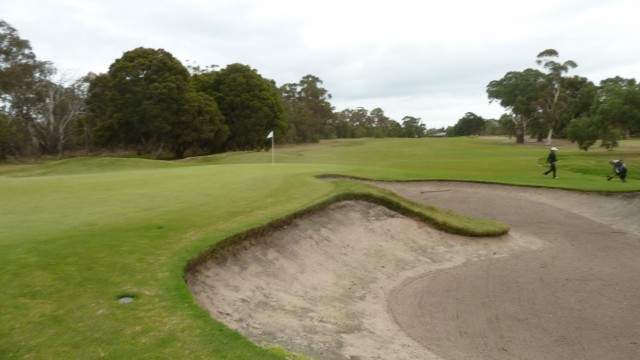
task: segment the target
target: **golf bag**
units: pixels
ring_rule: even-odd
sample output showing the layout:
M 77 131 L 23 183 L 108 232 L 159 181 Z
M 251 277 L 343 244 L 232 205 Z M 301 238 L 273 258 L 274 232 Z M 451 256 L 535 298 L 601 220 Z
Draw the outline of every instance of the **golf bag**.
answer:
M 615 175 L 616 176 L 620 177 L 621 181 L 626 181 L 627 169 L 625 165 L 622 160 L 613 160 L 609 162 L 612 164 Z M 607 179 L 610 180 L 614 177 L 611 175 L 607 175 Z

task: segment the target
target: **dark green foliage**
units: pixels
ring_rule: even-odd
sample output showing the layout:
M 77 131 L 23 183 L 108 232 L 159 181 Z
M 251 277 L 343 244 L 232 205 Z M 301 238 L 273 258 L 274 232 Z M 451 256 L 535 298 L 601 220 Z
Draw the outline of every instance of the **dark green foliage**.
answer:
M 335 136 L 338 138 L 350 138 L 373 137 L 379 138 L 392 137 L 403 137 L 403 132 L 402 125 L 386 116 L 381 108 L 376 108 L 370 111 L 364 108 L 360 107 L 355 109 L 345 109 L 335 114 L 329 125 L 334 129 Z
M 290 138 L 296 142 L 316 142 L 320 139 L 332 137 L 336 135 L 331 124 L 334 118 L 333 108 L 329 101 L 331 97 L 327 90 L 321 87 L 322 82 L 318 77 L 311 75 L 306 75 L 297 83 L 286 84 L 280 87 L 280 91 L 285 102 L 290 110 L 290 119 L 291 131 Z
M 229 132 L 223 122 L 223 118 L 213 98 L 203 93 L 197 93 L 190 82 L 190 76 L 186 68 L 169 53 L 161 49 L 138 48 L 126 53 L 112 64 L 107 74 L 92 77 L 87 104 L 93 117 L 91 124 L 95 125 L 95 135 L 100 144 L 133 147 L 156 158 L 165 150 L 171 150 L 175 157 L 182 158 L 190 148 L 220 149 Z
M 485 120 L 481 117 L 471 112 L 467 112 L 463 118 L 459 119 L 455 126 L 449 131 L 451 132 L 450 136 L 460 136 L 479 135 L 483 132 L 485 125 Z
M 117 133 L 114 129 L 110 129 L 111 124 L 108 120 L 108 114 L 107 110 L 108 106 L 107 99 L 107 95 L 109 91 L 109 77 L 105 74 L 95 74 L 91 73 L 84 77 L 89 84 L 88 93 L 85 101 L 87 116 L 81 127 L 84 139 L 84 144 L 87 149 L 91 149 L 95 143 L 101 145 L 105 145 L 117 143 Z
M 501 105 L 511 112 L 512 117 L 516 125 L 517 137 L 517 142 L 524 142 L 524 137 L 529 134 L 540 141 L 546 136 L 549 144 L 553 134 L 566 135 L 570 121 L 578 117 L 591 115 L 593 102 L 596 98 L 596 86 L 585 78 L 576 76 L 566 78 L 563 74 L 576 67 L 576 63 L 571 60 L 561 63 L 554 60 L 559 54 L 555 49 L 548 49 L 538 54 L 536 62 L 547 70 L 547 74 L 531 69 L 527 69 L 522 72 L 510 72 L 500 80 L 490 82 L 487 87 L 487 91 L 490 101 L 499 100 Z M 574 124 L 574 132 L 578 130 Z
M 563 108 L 560 116 L 563 121 L 569 121 L 572 119 L 590 114 L 592 106 L 597 97 L 598 87 L 586 78 L 577 76 L 564 78 L 564 86 L 568 100 L 567 105 Z
M 230 133 L 226 145 L 227 150 L 250 150 L 267 148 L 270 144 L 266 138 L 267 134 L 273 130 L 277 139 L 286 131 L 287 127 L 284 116 L 284 109 L 277 90 L 273 82 L 262 77 L 257 71 L 246 65 L 236 64 L 229 65 L 225 68 L 215 73 L 201 74 L 194 80 L 196 88 L 214 97 L 224 117 Z
M 602 133 L 615 137 L 615 133 L 609 134 L 609 128 L 615 128 L 620 129 L 625 138 L 629 138 L 632 133 L 640 131 L 640 85 L 636 83 L 636 79 L 626 79 L 619 77 L 614 77 L 601 81 L 593 111 L 594 115 L 600 120 L 605 128 Z
M 16 156 L 37 154 L 39 149 L 34 144 L 33 139 L 32 128 L 39 119 L 39 112 L 45 101 L 45 90 L 43 85 L 48 77 L 54 72 L 51 64 L 37 60 L 31 48 L 29 41 L 21 38 L 16 30 L 4 21 L 0 20 L 0 111 L 8 116 L 9 126 L 11 130 L 12 138 L 6 150 L 11 155 Z
M 501 133 L 502 133 L 509 136 L 509 137 L 514 136 L 516 136 L 517 133 L 516 128 L 516 124 L 514 120 L 514 116 L 509 114 L 503 114 L 498 121 Z
M 349 138 L 372 137 L 374 132 L 374 119 L 369 115 L 369 111 L 364 108 L 360 107 L 355 109 L 345 109 L 336 114 L 330 123 L 334 129 L 337 138 Z
M 585 151 L 597 141 L 599 134 L 600 123 L 594 118 L 584 116 L 573 120 L 569 123 L 568 130 L 568 136 L 571 141 L 577 143 L 579 148 Z
M 405 116 L 402 120 L 402 125 L 403 133 L 404 137 L 411 138 L 418 138 L 426 136 L 426 126 L 421 122 L 419 118 L 417 118 L 410 116 Z
M 174 119 L 171 124 L 172 130 L 180 129 L 180 131 L 172 131 L 170 136 L 173 152 L 177 158 L 183 158 L 187 150 L 193 147 L 201 149 L 205 149 L 207 153 L 223 152 L 224 144 L 229 134 L 229 130 L 227 126 L 224 122 L 224 117 L 220 111 L 217 104 L 213 98 L 202 92 L 190 91 L 185 98 L 184 110 L 182 114 Z
M 394 120 L 393 120 L 386 116 L 381 108 L 374 108 L 369 114 L 373 121 L 374 127 L 373 132 L 373 136 L 378 138 L 387 137 L 402 137 L 402 128 L 401 124 Z
M 6 22 L 0 21 L 0 158 L 48 154 L 61 155 L 69 149 L 76 150 L 83 147 L 88 151 L 103 147 L 134 149 L 141 154 L 157 157 L 168 150 L 176 157 L 233 150 L 263 149 L 271 146 L 265 135 L 274 130 L 276 142 L 316 142 L 321 139 L 365 137 L 421 137 L 427 134 L 419 119 L 407 116 L 400 123 L 387 117 L 382 109 L 347 109 L 334 113 L 330 95 L 316 75 L 306 75 L 297 83 L 285 84 L 278 89 L 274 81 L 265 79 L 248 65 L 232 64 L 221 70 L 214 65 L 205 67 L 189 66 L 189 70 L 168 52 L 140 47 L 126 53 L 112 64 L 106 74 L 89 74 L 79 81 L 62 84 L 52 80 L 56 70 L 50 63 L 37 60 L 28 41 Z M 556 62 L 559 53 L 552 48 L 539 53 L 536 61 L 546 72 L 530 69 L 509 72 L 501 79 L 490 82 L 486 90 L 490 101 L 498 101 L 509 113 L 498 121 L 480 121 L 481 117 L 469 112 L 447 131 L 449 135 L 498 134 L 516 135 L 519 143 L 529 134 L 541 141 L 545 135 L 568 136 L 583 150 L 590 148 L 595 124 L 604 147 L 613 148 L 621 138 L 627 139 L 640 132 L 640 85 L 633 79 L 614 77 L 602 81 L 599 87 L 580 76 L 564 77 L 565 73 L 577 66 L 574 61 Z
M 622 138 L 622 134 L 619 129 L 615 128 L 604 127 L 601 131 L 601 135 L 602 139 L 600 146 L 605 148 L 611 150 L 619 145 L 618 141 Z
M 10 128 L 9 119 L 7 115 L 0 112 L 0 160 L 6 159 L 10 149 L 11 130 Z
M 107 109 L 109 128 L 117 131 L 116 138 L 125 145 L 133 145 L 146 152 L 157 156 L 162 150 L 172 129 L 170 125 L 174 118 L 182 116 L 182 109 L 188 88 L 189 74 L 185 67 L 169 53 L 161 49 L 157 50 L 144 48 L 138 48 L 127 52 L 112 64 L 107 75 L 109 79 L 107 98 Z
M 0 19 L 0 89 L 3 99 L 10 98 L 16 88 L 21 87 L 24 81 L 33 75 L 33 67 L 37 65 L 36 57 L 28 40 L 22 39 L 18 34 L 17 30 L 4 21 Z
M 531 120 L 535 119 L 538 114 L 538 101 L 547 90 L 547 84 L 546 75 L 537 70 L 531 69 L 527 69 L 521 72 L 512 71 L 507 73 L 502 79 L 491 81 L 488 85 L 486 90 L 490 101 L 499 101 L 500 105 L 511 111 L 516 126 L 517 138 L 517 142 L 522 143 L 527 132 L 527 126 Z

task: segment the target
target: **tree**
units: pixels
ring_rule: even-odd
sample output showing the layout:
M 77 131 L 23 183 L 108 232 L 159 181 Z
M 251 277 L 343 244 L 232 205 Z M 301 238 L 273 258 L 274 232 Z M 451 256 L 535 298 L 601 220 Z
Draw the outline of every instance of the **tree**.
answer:
M 420 118 L 416 118 L 411 116 L 405 116 L 402 120 L 402 125 L 403 133 L 404 137 L 411 138 L 415 138 L 424 137 L 426 133 L 426 126 L 421 122 Z
M 600 131 L 600 123 L 594 118 L 586 116 L 583 116 L 578 118 L 571 120 L 567 130 L 569 139 L 573 142 L 577 142 L 579 149 L 586 151 L 597 141 Z
M 369 113 L 367 109 L 359 107 L 352 111 L 349 120 L 351 127 L 353 131 L 353 137 L 357 138 L 368 137 L 372 136 L 374 124 L 373 119 L 369 115 Z
M 611 151 L 612 150 L 619 145 L 618 141 L 623 137 L 619 129 L 605 126 L 601 130 L 601 134 L 602 140 L 600 146 L 605 148 Z
M 555 117 L 556 120 L 553 129 L 553 134 L 562 137 L 567 137 L 567 127 L 572 120 L 579 117 L 591 116 L 591 108 L 596 98 L 597 88 L 594 84 L 584 77 L 576 76 L 563 78 L 562 106 L 558 107 Z M 532 122 L 531 126 L 532 130 L 539 141 L 548 136 L 549 130 L 548 123 L 544 122 L 544 114 L 539 120 Z
M 521 72 L 512 71 L 507 73 L 502 79 L 492 81 L 488 84 L 486 89 L 490 102 L 498 100 L 503 107 L 512 113 L 512 120 L 516 127 L 516 143 L 524 143 L 524 138 L 527 133 L 527 125 L 531 120 L 536 118 L 539 114 L 538 104 L 539 100 L 547 89 L 547 78 L 542 72 L 532 69 L 527 69 Z
M 331 95 L 328 91 L 320 86 L 322 82 L 318 77 L 311 75 L 306 75 L 301 79 L 299 83 L 291 83 L 281 86 L 280 89 L 282 96 L 292 110 L 291 129 L 295 132 L 292 137 L 298 142 L 314 142 L 320 139 L 331 137 L 333 129 L 331 123 L 333 116 L 333 108 L 330 103 Z
M 509 136 L 510 138 L 517 135 L 516 124 L 516 123 L 513 118 L 513 114 L 503 114 L 498 121 L 498 125 L 501 133 Z
M 62 79 L 56 81 L 52 79 L 43 84 L 45 92 L 45 101 L 39 108 L 38 115 L 33 124 L 33 132 L 38 141 L 41 153 L 62 155 L 66 145 L 68 145 L 76 134 L 78 123 L 84 115 L 87 90 L 87 83 L 82 79 L 78 79 L 73 81 Z
M 373 132 L 373 136 L 380 138 L 383 137 L 402 137 L 402 127 L 397 121 L 393 120 L 386 116 L 381 108 L 376 108 L 371 111 L 369 115 L 373 122 L 374 128 Z
M 185 67 L 168 52 L 162 49 L 152 49 L 140 47 L 125 53 L 109 67 L 106 99 L 107 121 L 99 125 L 97 131 L 102 133 L 104 139 L 126 146 L 133 146 L 157 158 L 168 144 L 168 137 L 172 130 L 170 124 L 176 117 L 180 117 L 188 88 L 189 74 Z
M 484 119 L 481 117 L 471 112 L 467 112 L 463 118 L 459 119 L 457 123 L 454 126 L 451 132 L 451 136 L 462 136 L 477 135 L 481 134 L 484 129 Z
M 10 147 L 10 140 L 12 136 L 9 122 L 9 118 L 5 113 L 0 112 L 0 160 L 6 159 L 9 153 Z
M 223 151 L 225 143 L 229 135 L 229 128 L 224 122 L 224 117 L 219 109 L 217 104 L 213 98 L 205 93 L 194 91 L 189 91 L 185 97 L 184 110 L 182 114 L 174 119 L 171 123 L 172 129 L 180 129 L 180 131 L 172 131 L 169 136 L 172 151 L 176 158 L 184 158 L 187 151 L 193 148 L 206 149 L 206 152 L 213 152 L 214 153 Z
M 222 122 L 222 118 L 213 99 L 205 94 L 199 95 L 190 80 L 189 72 L 172 54 L 162 49 L 150 49 L 141 47 L 127 52 L 113 63 L 106 75 L 91 76 L 87 105 L 93 118 L 87 122 L 86 127 L 94 124 L 96 138 L 102 145 L 131 146 L 156 158 L 165 150 L 172 150 L 175 157 L 182 157 L 189 148 L 214 146 L 227 136 L 228 130 Z
M 396 121 L 386 116 L 381 108 L 376 108 L 370 111 L 361 107 L 355 109 L 349 108 L 341 111 L 335 114 L 330 124 L 333 128 L 337 137 L 344 138 L 377 137 L 377 138 L 390 137 L 403 137 L 403 131 L 402 126 Z
M 611 132 L 611 134 L 622 133 L 625 138 L 629 138 L 634 131 L 640 131 L 640 85 L 637 84 L 635 79 L 627 79 L 619 77 L 613 77 L 601 81 L 593 111 L 594 115 L 600 120 L 606 133 L 611 129 L 619 129 L 619 132 Z
M 547 77 L 549 87 L 540 100 L 541 105 L 540 108 L 542 112 L 542 118 L 548 129 L 547 141 L 547 145 L 551 145 L 551 140 L 554 128 L 559 120 L 559 114 L 567 100 L 563 94 L 563 74 L 578 66 L 574 61 L 568 60 L 562 63 L 557 62 L 551 59 L 558 57 L 558 52 L 553 49 L 548 49 L 541 52 L 537 55 L 536 63 L 548 70 Z
M 8 153 L 17 156 L 28 154 L 35 154 L 39 151 L 34 140 L 34 123 L 38 117 L 37 110 L 45 102 L 45 93 L 43 85 L 54 70 L 50 63 L 37 60 L 31 48 L 29 41 L 21 38 L 16 30 L 4 21 L 0 20 L 0 111 L 7 115 L 8 128 L 11 134 L 11 138 L 6 145 Z
M 482 135 L 488 136 L 499 135 L 506 135 L 506 133 L 503 133 L 498 120 L 494 119 L 485 119 L 484 122 L 483 128 Z
M 83 118 L 79 126 L 82 136 L 85 148 L 88 151 L 92 149 L 95 143 L 102 145 L 115 144 L 119 144 L 116 130 L 109 128 L 111 123 L 108 118 L 108 109 L 109 77 L 106 73 L 100 74 L 89 73 L 82 78 L 89 85 L 85 102 L 85 107 L 87 116 Z
M 277 139 L 286 132 L 287 126 L 283 105 L 277 89 L 273 81 L 263 78 L 257 71 L 246 65 L 236 63 L 232 64 L 217 72 L 211 72 L 205 76 L 197 79 L 199 83 L 196 87 L 201 91 L 213 96 L 219 107 L 230 133 L 226 145 L 226 150 L 247 150 L 268 148 L 266 137 L 270 131 L 274 131 Z
M 333 127 L 335 134 L 337 138 L 351 138 L 355 137 L 355 132 L 353 128 L 352 129 L 351 116 L 354 111 L 353 109 L 343 109 L 342 111 L 335 113 L 331 120 L 330 119 L 329 125 Z
M 567 104 L 563 109 L 567 114 L 562 117 L 565 119 L 571 119 L 585 115 L 589 115 L 594 102 L 596 100 L 598 87 L 586 78 L 578 76 L 574 76 L 565 78 L 565 88 L 569 102 Z
M 567 127 L 573 119 L 584 117 L 590 117 L 593 104 L 596 99 L 597 91 L 597 87 L 590 81 L 586 78 L 578 76 L 564 78 L 564 85 L 567 101 L 559 113 L 558 122 L 553 132 L 561 136 L 566 135 Z

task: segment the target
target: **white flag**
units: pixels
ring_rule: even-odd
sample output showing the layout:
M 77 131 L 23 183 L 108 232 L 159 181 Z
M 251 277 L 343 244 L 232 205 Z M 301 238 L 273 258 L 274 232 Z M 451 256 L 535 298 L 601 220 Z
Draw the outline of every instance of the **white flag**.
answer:
M 268 134 L 267 139 L 272 138 L 273 138 L 273 131 L 272 131 Z

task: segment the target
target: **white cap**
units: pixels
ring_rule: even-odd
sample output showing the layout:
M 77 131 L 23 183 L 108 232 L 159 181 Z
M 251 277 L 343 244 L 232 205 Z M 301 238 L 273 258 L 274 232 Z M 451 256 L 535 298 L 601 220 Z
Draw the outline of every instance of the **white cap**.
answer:
M 552 147 L 551 149 L 552 151 L 556 151 L 559 150 L 555 147 Z

